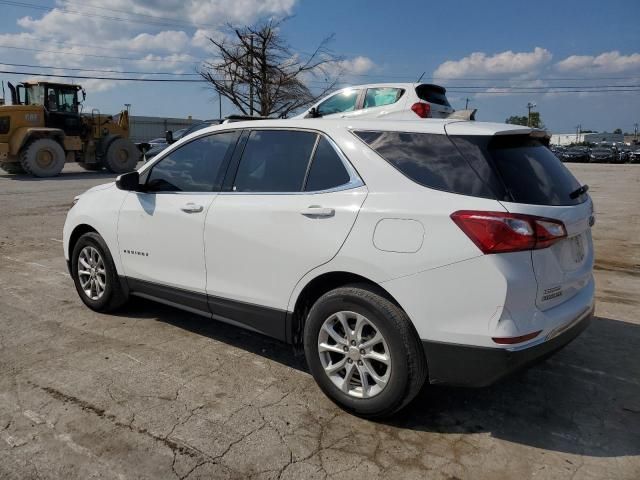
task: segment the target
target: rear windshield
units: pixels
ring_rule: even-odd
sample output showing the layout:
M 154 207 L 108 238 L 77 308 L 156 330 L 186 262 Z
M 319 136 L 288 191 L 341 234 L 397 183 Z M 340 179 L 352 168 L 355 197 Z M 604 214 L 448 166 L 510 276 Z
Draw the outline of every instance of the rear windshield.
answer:
M 570 194 L 581 186 L 571 173 L 553 153 L 540 141 L 527 135 L 505 135 L 492 137 L 476 136 L 450 136 L 451 140 L 471 162 L 483 160 L 491 166 L 505 189 L 504 199 L 518 203 L 555 206 L 580 204 L 587 199 L 586 194 L 573 199 Z
M 416 93 L 419 98 L 430 103 L 441 105 L 449 107 L 450 104 L 446 96 L 446 91 L 441 87 L 432 85 L 424 84 L 416 87 Z

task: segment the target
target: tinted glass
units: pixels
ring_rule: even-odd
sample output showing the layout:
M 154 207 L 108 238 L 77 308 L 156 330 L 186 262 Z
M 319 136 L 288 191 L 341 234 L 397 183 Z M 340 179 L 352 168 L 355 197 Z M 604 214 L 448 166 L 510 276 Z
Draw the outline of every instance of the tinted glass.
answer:
M 384 159 L 413 181 L 427 187 L 467 195 L 490 198 L 495 198 L 495 194 L 492 190 L 481 178 L 454 146 L 446 135 L 396 132 L 378 132 L 354 132 Z
M 403 90 L 396 88 L 382 87 L 380 88 L 369 88 L 366 93 L 363 108 L 377 107 L 392 104 L 398 101 L 398 99 L 402 96 Z
M 343 163 L 337 153 L 328 140 L 323 137 L 319 141 L 308 175 L 305 191 L 318 191 L 331 189 L 348 183 L 350 179 L 349 175 L 345 168 Z
M 431 85 L 421 85 L 416 88 L 416 93 L 419 98 L 430 103 L 446 106 L 450 106 L 450 105 L 446 96 L 446 92 L 440 87 Z
M 233 190 L 240 192 L 300 192 L 302 188 L 307 168 L 316 139 L 316 133 L 297 131 L 271 130 L 252 131 L 249 137 L 240 162 L 236 176 Z
M 357 100 L 360 90 L 345 90 L 334 95 L 318 105 L 317 110 L 318 115 L 323 116 L 338 113 L 353 111 L 355 108 Z
M 518 203 L 545 205 L 574 205 L 586 200 L 586 194 L 572 200 L 569 195 L 580 187 L 579 183 L 557 157 L 541 142 L 526 135 L 507 135 L 494 137 L 472 136 L 451 138 L 456 145 L 460 145 L 465 155 L 476 156 L 475 161 L 485 161 L 497 172 L 506 190 L 506 199 Z
M 227 161 L 239 134 L 238 132 L 225 132 L 196 139 L 178 148 L 153 166 L 147 180 L 147 188 L 151 191 L 209 192 L 219 190 Z

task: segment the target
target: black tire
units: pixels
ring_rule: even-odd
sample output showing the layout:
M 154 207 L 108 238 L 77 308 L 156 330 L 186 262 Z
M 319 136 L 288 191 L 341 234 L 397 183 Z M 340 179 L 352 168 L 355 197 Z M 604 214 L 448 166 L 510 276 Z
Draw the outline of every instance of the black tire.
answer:
M 103 169 L 103 165 L 100 163 L 90 163 L 78 162 L 78 165 L 85 170 L 90 171 L 99 171 Z
M 56 141 L 49 138 L 42 138 L 33 141 L 23 148 L 19 155 L 20 163 L 25 172 L 37 177 L 53 177 L 58 175 L 64 167 L 66 157 L 63 147 Z
M 10 174 L 23 174 L 27 173 L 25 171 L 20 164 L 21 163 L 13 162 L 4 162 L 0 163 L 0 169 Z
M 417 334 L 405 312 L 376 289 L 368 285 L 357 284 L 338 288 L 325 294 L 317 300 L 309 312 L 304 330 L 304 346 L 305 354 L 310 371 L 323 392 L 340 407 L 356 415 L 368 418 L 389 416 L 407 405 L 419 392 L 427 376 L 427 368 L 425 355 Z M 327 375 L 321 362 L 318 346 L 319 333 L 324 322 L 334 314 L 341 311 L 348 311 L 365 316 L 383 336 L 388 347 L 391 360 L 391 368 L 387 384 L 380 392 L 369 398 L 358 398 L 343 392 Z
M 141 157 L 141 152 L 131 141 L 125 138 L 117 138 L 109 144 L 103 160 L 104 166 L 113 173 L 125 173 L 134 170 Z
M 90 308 L 95 311 L 102 312 L 107 312 L 112 311 L 122 306 L 128 299 L 128 295 L 121 283 L 108 248 L 100 235 L 94 232 L 90 232 L 81 236 L 75 244 L 71 257 L 71 274 L 77 291 L 82 301 Z M 106 278 L 104 292 L 100 298 L 96 299 L 92 299 L 87 295 L 82 287 L 79 274 L 79 258 L 81 253 L 85 247 L 92 247 L 97 250 L 103 260 Z

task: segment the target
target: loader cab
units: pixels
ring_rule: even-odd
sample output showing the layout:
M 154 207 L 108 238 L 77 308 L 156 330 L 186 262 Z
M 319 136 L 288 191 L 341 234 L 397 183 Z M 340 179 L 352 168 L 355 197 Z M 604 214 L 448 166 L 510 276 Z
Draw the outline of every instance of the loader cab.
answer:
M 45 127 L 62 129 L 66 135 L 73 136 L 78 136 L 82 134 L 82 122 L 80 114 L 80 103 L 78 99 L 78 92 L 82 90 L 81 86 L 75 85 L 40 82 L 26 82 L 18 85 L 18 96 L 21 102 L 27 105 L 40 105 L 44 107 L 45 113 Z

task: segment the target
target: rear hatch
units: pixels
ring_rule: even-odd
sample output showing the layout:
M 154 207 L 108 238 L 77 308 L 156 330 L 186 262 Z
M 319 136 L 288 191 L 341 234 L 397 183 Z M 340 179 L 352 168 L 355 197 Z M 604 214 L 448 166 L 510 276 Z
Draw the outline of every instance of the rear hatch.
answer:
M 429 103 L 431 107 L 431 117 L 436 118 L 445 118 L 454 111 L 449 102 L 446 96 L 446 89 L 438 85 L 430 84 L 420 84 L 415 89 L 418 98 Z
M 593 208 L 591 200 L 586 192 L 578 193 L 581 185 L 564 165 L 545 145 L 544 139 L 525 133 L 516 134 L 512 133 L 507 135 L 485 136 L 449 136 L 467 159 L 492 187 L 497 197 L 509 212 L 539 216 L 562 221 L 567 231 L 567 236 L 548 247 L 531 251 L 532 264 L 538 286 L 536 305 L 542 310 L 554 307 L 568 300 L 588 284 L 591 278 L 594 257 L 591 230 L 593 222 Z

